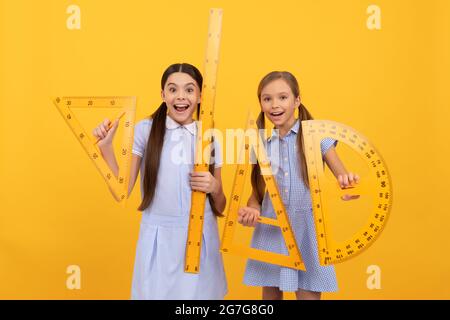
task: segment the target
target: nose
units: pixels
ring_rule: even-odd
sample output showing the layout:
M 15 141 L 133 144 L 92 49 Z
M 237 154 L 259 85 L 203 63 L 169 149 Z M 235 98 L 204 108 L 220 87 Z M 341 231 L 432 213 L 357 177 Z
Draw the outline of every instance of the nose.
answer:
M 271 109 L 277 109 L 279 107 L 277 102 L 274 100 L 276 99 L 274 99 L 271 105 Z
M 185 98 L 185 92 L 184 94 L 183 90 L 179 90 L 178 93 L 177 97 L 175 98 L 178 100 L 184 100 Z

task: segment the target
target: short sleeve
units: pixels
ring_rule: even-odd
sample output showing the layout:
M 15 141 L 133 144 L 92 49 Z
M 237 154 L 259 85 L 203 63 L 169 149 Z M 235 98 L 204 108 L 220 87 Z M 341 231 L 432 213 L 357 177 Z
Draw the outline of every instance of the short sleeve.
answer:
M 219 139 L 214 139 L 214 147 L 215 153 L 214 162 L 214 166 L 215 168 L 219 168 L 223 166 L 222 147 L 218 140 Z
M 330 148 L 334 146 L 335 148 L 337 144 L 337 140 L 335 140 L 331 138 L 324 138 L 321 142 L 321 148 L 322 156 L 326 156 L 325 155 Z
M 137 155 L 143 158 L 145 154 L 147 144 L 150 132 L 151 124 L 151 120 L 149 119 L 145 119 L 140 121 L 136 124 L 134 131 L 134 140 L 133 144 L 132 153 Z

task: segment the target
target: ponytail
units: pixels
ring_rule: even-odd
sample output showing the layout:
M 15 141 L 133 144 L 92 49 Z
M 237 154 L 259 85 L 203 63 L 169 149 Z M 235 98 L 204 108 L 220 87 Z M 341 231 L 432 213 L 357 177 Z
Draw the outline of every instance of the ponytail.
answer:
M 308 177 L 307 164 L 304 149 L 302 129 L 302 121 L 313 120 L 312 116 L 303 104 L 300 103 L 300 105 L 298 108 L 298 115 L 299 127 L 297 135 L 297 145 L 298 155 L 300 166 L 301 177 L 306 187 L 309 188 L 309 182 Z
M 164 101 L 157 110 L 151 115 L 152 123 L 151 130 L 147 145 L 143 183 L 144 197 L 138 209 L 139 211 L 143 211 L 150 206 L 153 200 L 157 182 L 157 177 L 159 169 L 160 161 L 166 128 L 167 106 Z
M 265 184 L 264 179 L 263 180 L 261 173 L 261 169 L 258 160 L 257 160 L 256 164 L 252 165 L 251 180 L 252 188 L 255 195 L 259 204 L 261 204 L 263 200 L 265 188 Z M 258 129 L 265 129 L 265 119 L 264 114 L 265 113 L 261 112 L 258 117 L 256 121 Z

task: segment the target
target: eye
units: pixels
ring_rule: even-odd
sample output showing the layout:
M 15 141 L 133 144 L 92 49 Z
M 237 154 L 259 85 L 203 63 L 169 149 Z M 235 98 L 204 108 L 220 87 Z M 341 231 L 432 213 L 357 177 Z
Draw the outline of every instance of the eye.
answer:
M 173 87 L 170 87 L 169 90 L 169 92 L 173 93 L 177 90 Z
M 287 98 L 287 96 L 281 96 L 281 100 L 286 100 Z
M 263 101 L 267 102 L 270 101 L 270 97 L 267 97 L 263 98 Z
M 189 93 L 193 93 L 194 91 L 194 89 L 192 88 L 188 88 L 187 91 Z

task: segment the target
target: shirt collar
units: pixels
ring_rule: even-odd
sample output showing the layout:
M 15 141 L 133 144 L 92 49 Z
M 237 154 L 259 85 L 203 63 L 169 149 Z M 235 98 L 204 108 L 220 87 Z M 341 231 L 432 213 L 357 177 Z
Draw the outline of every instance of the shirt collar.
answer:
M 175 129 L 182 127 L 186 128 L 192 135 L 195 135 L 197 130 L 197 128 L 196 121 L 193 121 L 192 123 L 184 125 L 179 124 L 179 123 L 174 120 L 168 115 L 166 117 L 166 128 L 170 130 Z
M 298 132 L 300 123 L 298 119 L 297 119 L 293 126 L 291 128 L 289 132 L 285 137 L 288 136 L 291 132 L 295 134 L 299 133 Z M 278 130 L 276 130 L 275 127 L 272 131 L 272 133 L 271 137 L 268 138 L 268 141 L 271 141 L 272 138 L 278 138 Z

